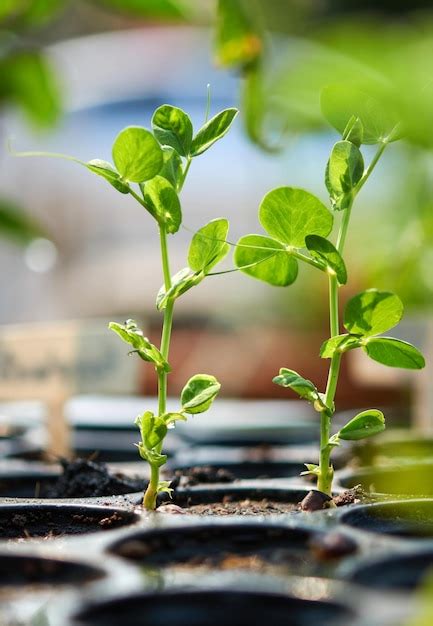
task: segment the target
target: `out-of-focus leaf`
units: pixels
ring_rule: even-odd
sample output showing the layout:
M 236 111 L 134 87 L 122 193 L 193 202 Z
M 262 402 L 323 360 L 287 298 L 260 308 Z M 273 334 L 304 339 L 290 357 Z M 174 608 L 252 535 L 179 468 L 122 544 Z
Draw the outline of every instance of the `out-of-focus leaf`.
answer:
M 186 18 L 189 12 L 185 2 L 180 0 L 97 0 L 98 4 L 107 8 L 135 15 L 141 17 L 153 17 L 167 19 L 175 19 Z
M 251 10 L 252 0 L 219 0 L 217 11 L 215 54 L 217 62 L 222 66 L 229 67 L 244 66 L 256 60 L 262 52 L 263 46 L 260 29 L 255 17 L 255 13 Z
M 58 119 L 61 109 L 60 96 L 55 77 L 48 61 L 40 54 L 36 52 L 21 52 L 3 59 L 0 65 L 0 91 L 3 96 L 20 106 L 31 122 L 37 126 L 46 127 L 53 125 Z
M 3 199 L 0 199 L 0 237 L 8 239 L 20 245 L 26 245 L 33 239 L 46 236 L 42 228 L 33 220 L 23 213 L 13 204 Z
M 36 26 L 45 22 L 50 19 L 65 5 L 67 0 L 1 0 L 0 7 L 0 23 L 3 21 L 18 23 L 18 27 L 32 26 Z

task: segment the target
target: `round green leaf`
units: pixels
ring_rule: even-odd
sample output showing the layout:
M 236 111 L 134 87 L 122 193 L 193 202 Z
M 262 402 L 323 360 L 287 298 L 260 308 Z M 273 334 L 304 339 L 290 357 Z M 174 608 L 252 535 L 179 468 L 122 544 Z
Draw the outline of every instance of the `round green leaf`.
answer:
M 362 143 L 367 144 L 375 144 L 387 139 L 398 121 L 376 98 L 361 90 L 349 84 L 334 84 L 323 89 L 321 96 L 321 106 L 323 115 L 331 125 L 343 135 L 351 118 L 356 117 L 360 119 L 363 127 Z
M 220 218 L 211 221 L 195 233 L 191 242 L 188 255 L 188 263 L 192 270 L 197 271 L 204 271 L 207 273 L 219 262 L 226 256 L 229 250 L 229 246 L 226 242 L 229 226 L 228 219 Z
M 234 108 L 230 108 L 220 112 L 208 121 L 197 133 L 192 142 L 190 155 L 195 157 L 203 153 L 227 133 L 233 121 L 238 113 L 238 110 Z
M 397 325 L 400 321 L 403 315 L 403 304 L 398 296 L 389 292 L 384 292 L 374 289 L 370 289 L 355 296 L 347 303 L 344 316 L 344 327 L 352 334 L 367 337 L 382 334 Z
M 168 233 L 174 233 L 178 231 L 182 220 L 181 205 L 176 191 L 167 179 L 162 176 L 156 175 L 142 186 L 144 203 L 149 211 L 161 226 L 164 226 Z
M 397 367 L 407 369 L 421 369 L 425 367 L 425 359 L 419 350 L 409 343 L 397 339 L 384 337 L 382 338 L 371 338 L 363 345 L 363 349 L 370 358 L 383 364 L 392 367 Z
M 349 141 L 339 141 L 333 147 L 330 158 L 327 165 L 325 177 L 325 183 L 332 200 L 336 201 L 343 195 L 352 191 L 357 184 L 361 180 L 364 170 L 364 163 L 362 155 L 358 147 Z
M 284 246 L 278 241 L 259 235 L 248 235 L 239 239 L 234 255 L 234 262 L 235 266 L 246 274 L 275 286 L 286 286 L 292 284 L 296 279 L 298 272 L 298 262 L 286 251 Z
M 130 126 L 121 131 L 115 139 L 112 150 L 113 160 L 116 167 L 120 174 L 125 180 L 138 183 L 146 181 L 154 177 L 160 170 L 163 164 L 163 154 L 160 146 L 150 131 L 141 127 Z
M 189 153 L 191 145 L 193 133 L 193 127 L 190 118 L 182 109 L 169 105 L 161 105 L 154 113 L 152 119 L 152 126 L 155 136 L 162 145 L 170 146 L 176 150 L 180 155 L 186 157 Z
M 317 197 L 302 189 L 287 187 L 280 187 L 269 192 L 263 199 L 259 209 L 259 219 L 264 229 L 274 238 L 281 242 L 294 247 L 301 248 L 305 246 L 305 236 L 313 234 L 320 235 L 326 237 L 331 231 L 333 223 L 333 217 L 331 213 Z
M 343 259 L 340 254 L 331 242 L 324 238 L 317 235 L 308 235 L 305 239 L 306 246 L 312 257 L 323 263 L 325 267 L 334 272 L 340 285 L 346 284 L 347 280 L 347 270 Z
M 340 439 L 347 440 L 357 440 L 369 437 L 379 433 L 385 430 L 385 419 L 382 411 L 371 409 L 360 413 L 351 420 L 339 431 L 338 436 Z
M 182 411 L 191 414 L 201 413 L 208 410 L 219 391 L 221 386 L 214 376 L 202 374 L 197 374 L 190 379 L 182 390 L 181 395 Z

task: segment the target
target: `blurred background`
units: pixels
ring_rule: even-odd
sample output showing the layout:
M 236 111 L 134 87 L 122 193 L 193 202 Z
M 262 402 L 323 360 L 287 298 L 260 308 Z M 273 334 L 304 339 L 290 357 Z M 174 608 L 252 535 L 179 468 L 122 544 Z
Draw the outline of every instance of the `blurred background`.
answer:
M 173 272 L 184 266 L 192 232 L 214 217 L 229 217 L 231 241 L 248 232 L 260 232 L 256 211 L 264 194 L 276 185 L 305 186 L 328 204 L 323 171 L 337 135 L 320 114 L 320 91 L 334 81 L 368 89 L 377 98 L 388 119 L 402 121 L 405 137 L 391 146 L 358 199 L 347 246 L 349 285 L 341 291 L 343 303 L 355 291 L 373 286 L 397 291 L 406 305 L 407 319 L 398 336 L 426 347 L 433 300 L 433 89 L 431 63 L 433 56 L 433 11 L 432 2 L 307 0 L 2 0 L 0 11 L 0 267 L 0 321 L 1 325 L 79 319 L 135 317 L 143 322 L 151 339 L 158 340 L 161 320 L 153 301 L 162 282 L 158 244 L 153 221 L 131 197 L 123 197 L 102 180 L 70 162 L 40 158 L 18 159 L 7 153 L 8 140 L 16 150 L 45 150 L 70 154 L 84 160 L 99 158 L 111 161 L 111 144 L 118 131 L 127 125 L 149 126 L 153 109 L 166 102 L 186 109 L 197 128 L 203 122 L 209 83 L 212 114 L 227 106 L 239 106 L 241 113 L 233 129 L 215 148 L 193 164 L 182 197 L 184 227 L 170 242 Z M 323 387 L 328 365 L 317 357 L 320 344 L 328 336 L 327 285 L 321 274 L 302 266 L 297 283 L 289 288 L 273 288 L 236 273 L 210 278 L 178 302 L 171 356 L 170 392 L 175 395 L 190 375 L 203 370 L 219 377 L 226 397 L 266 398 L 289 397 L 288 393 L 270 382 L 280 366 L 293 367 Z M 347 360 L 337 398 L 340 409 L 376 404 L 397 406 L 396 423 L 403 416 L 413 394 L 413 379 L 369 367 L 362 361 Z M 153 368 L 144 366 L 138 377 L 136 392 L 155 394 Z M 363 150 L 367 161 L 374 152 L 374 145 Z M 125 379 L 125 393 L 132 390 Z

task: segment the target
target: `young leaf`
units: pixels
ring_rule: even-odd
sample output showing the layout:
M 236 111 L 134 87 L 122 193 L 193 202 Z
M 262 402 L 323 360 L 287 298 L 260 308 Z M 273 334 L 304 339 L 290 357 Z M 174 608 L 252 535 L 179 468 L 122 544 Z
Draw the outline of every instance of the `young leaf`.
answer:
M 104 178 L 114 187 L 121 193 L 128 194 L 130 191 L 129 185 L 121 180 L 118 173 L 111 164 L 103 160 L 98 159 L 94 159 L 83 164 L 89 169 L 89 170 L 98 175 Z
M 310 475 L 318 476 L 320 473 L 320 468 L 319 466 L 315 464 L 306 463 L 304 464 L 307 468 L 307 471 L 304 471 L 300 473 L 301 476 Z
M 230 108 L 220 112 L 208 121 L 197 133 L 192 142 L 190 154 L 194 157 L 200 155 L 213 145 L 217 141 L 223 137 L 228 131 L 238 112 L 236 108 Z
M 121 131 L 117 136 L 114 142 L 112 150 L 113 160 L 116 167 L 121 176 L 127 181 L 139 183 L 149 180 L 158 174 L 163 164 L 163 154 L 160 146 L 150 131 L 144 128 L 135 126 L 130 126 Z
M 226 242 L 229 226 L 229 221 L 223 218 L 219 218 L 211 221 L 196 232 L 193 237 L 189 248 L 188 261 L 190 268 L 195 271 L 202 271 L 206 274 L 228 254 L 229 246 Z
M 389 292 L 383 292 L 375 289 L 371 289 L 358 294 L 348 301 L 345 309 L 344 318 L 344 327 L 352 334 L 367 337 L 382 334 L 397 325 L 401 320 L 403 313 L 403 304 L 397 295 Z
M 193 127 L 190 118 L 182 109 L 169 105 L 161 105 L 154 113 L 152 119 L 152 128 L 156 137 L 161 145 L 170 146 L 176 150 L 179 155 L 186 157 L 189 155 L 193 133 Z
M 159 173 L 159 175 L 167 179 L 170 184 L 176 189 L 182 172 L 182 159 L 174 149 L 170 147 L 163 147 L 163 165 Z
M 299 248 L 305 247 L 305 236 L 314 234 L 326 237 L 331 231 L 334 217 L 318 198 L 302 189 L 287 187 L 281 187 L 271 191 L 263 198 L 259 210 L 259 219 L 264 229 L 268 232 L 270 236 L 287 245 Z
M 349 84 L 334 84 L 327 87 L 322 91 L 321 98 L 322 113 L 329 123 L 342 134 L 345 132 L 348 123 L 353 116 L 359 118 L 363 127 L 363 136 L 362 143 L 367 144 L 375 144 L 387 139 L 398 120 L 386 110 L 379 100 L 359 89 Z
M 167 426 L 161 417 L 156 417 L 151 411 L 147 411 L 136 418 L 136 423 L 140 430 L 141 436 L 141 441 L 138 445 L 140 456 L 154 466 L 158 467 L 166 463 L 167 457 L 158 452 L 157 447 L 164 439 L 167 433 Z
M 155 367 L 168 373 L 171 369 L 169 364 L 164 358 L 158 348 L 155 346 L 144 336 L 142 331 L 138 327 L 135 321 L 130 319 L 124 324 L 113 322 L 109 323 L 109 328 L 115 332 L 120 338 L 134 348 L 133 352 L 135 352 L 145 361 L 154 363 Z
M 347 270 L 343 259 L 340 254 L 331 242 L 321 236 L 315 235 L 308 235 L 305 239 L 306 246 L 312 257 L 320 261 L 330 271 L 334 272 L 340 285 L 346 284 L 347 280 Z
M 379 338 L 370 338 L 363 344 L 362 348 L 370 358 L 383 364 L 391 367 L 395 367 L 407 369 L 421 369 L 425 367 L 425 359 L 419 350 L 409 343 L 397 339 L 385 337 Z
M 358 337 L 347 334 L 344 334 L 332 337 L 324 342 L 321 347 L 320 352 L 320 358 L 332 358 L 334 354 L 337 350 L 341 352 L 345 352 L 348 350 L 359 347 L 361 345 Z
M 361 121 L 359 117 L 352 116 L 348 122 L 343 132 L 343 140 L 349 141 L 359 148 L 362 143 L 363 139 L 363 126 Z
M 208 410 L 219 391 L 221 386 L 214 376 L 202 374 L 199 374 L 192 377 L 186 384 L 181 393 L 182 411 L 191 414 L 201 413 Z
M 350 193 L 361 179 L 364 171 L 364 163 L 362 155 L 358 147 L 348 141 L 339 141 L 334 146 L 326 168 L 325 183 L 335 208 L 340 209 L 344 208 L 344 203 L 338 202 L 341 197 Z
M 296 371 L 285 368 L 280 368 L 279 375 L 273 378 L 274 383 L 286 388 L 290 388 L 298 394 L 302 398 L 306 399 L 311 402 L 315 402 L 318 398 L 318 391 L 315 385 L 311 381 L 300 376 Z
M 170 299 L 176 299 L 190 289 L 198 284 L 203 280 L 205 275 L 201 272 L 200 273 L 194 272 L 188 267 L 181 270 L 171 278 L 172 286 L 167 292 L 164 285 L 161 287 L 157 295 L 156 304 L 158 310 L 162 310 L 166 307 L 167 303 Z
M 187 416 L 181 413 L 177 413 L 173 412 L 171 413 L 166 413 L 161 416 L 168 428 L 174 428 L 174 425 L 176 421 L 187 421 Z
M 160 175 L 156 175 L 142 186 L 144 203 L 149 211 L 157 221 L 159 225 L 164 227 L 168 233 L 176 233 L 179 229 L 182 219 L 181 207 L 178 195 L 175 189 L 166 178 Z
M 382 411 L 371 409 L 360 413 L 351 420 L 339 431 L 338 436 L 340 439 L 347 440 L 357 440 L 366 438 L 379 433 L 385 430 L 385 419 Z
M 275 286 L 286 286 L 292 284 L 296 279 L 298 272 L 298 263 L 286 250 L 284 245 L 273 239 L 258 235 L 248 235 L 240 238 L 235 249 L 234 258 L 234 265 L 246 274 Z

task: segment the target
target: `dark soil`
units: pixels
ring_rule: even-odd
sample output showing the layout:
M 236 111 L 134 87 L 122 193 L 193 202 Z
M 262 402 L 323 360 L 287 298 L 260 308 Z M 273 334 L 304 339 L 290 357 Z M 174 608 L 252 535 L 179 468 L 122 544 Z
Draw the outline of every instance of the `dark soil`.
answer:
M 175 471 L 175 480 L 176 486 L 186 487 L 201 484 L 226 483 L 234 482 L 235 478 L 234 474 L 228 470 L 223 468 L 218 468 L 210 465 L 208 466 L 198 466 L 181 469 Z
M 104 463 L 83 459 L 77 459 L 71 462 L 64 460 L 62 462 L 63 474 L 58 478 L 56 482 L 45 489 L 44 494 L 44 498 L 57 498 L 100 497 L 116 495 L 122 495 L 142 491 L 146 488 L 147 483 L 142 479 L 135 479 L 120 473 L 111 473 Z
M 35 537 L 41 537 L 48 539 L 65 535 L 75 535 L 120 527 L 133 522 L 135 518 L 134 514 L 126 511 L 119 511 L 111 509 L 95 509 L 91 507 L 86 508 L 50 505 L 46 507 L 4 507 L 3 511 L 0 507 L 0 539 L 27 539 Z
M 269 515 L 287 513 L 293 512 L 298 509 L 298 504 L 283 502 L 269 500 L 265 498 L 261 500 L 244 499 L 242 500 L 233 500 L 232 496 L 227 496 L 220 502 L 215 502 L 191 505 L 184 510 L 186 514 L 219 516 L 220 515 Z

